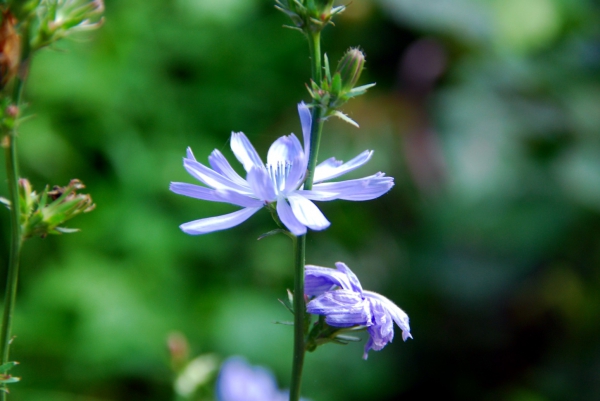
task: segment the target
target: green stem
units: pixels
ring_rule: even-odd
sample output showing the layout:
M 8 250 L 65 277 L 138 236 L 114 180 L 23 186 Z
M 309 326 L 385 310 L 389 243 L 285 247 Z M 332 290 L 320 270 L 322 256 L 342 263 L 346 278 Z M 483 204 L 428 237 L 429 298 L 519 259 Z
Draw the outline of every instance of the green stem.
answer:
M 12 323 L 17 289 L 20 255 L 23 242 L 20 220 L 20 204 L 18 183 L 17 132 L 17 123 L 16 120 L 11 128 L 2 127 L 2 135 L 4 139 L 6 168 L 9 193 L 11 204 L 10 212 L 11 230 L 11 237 L 9 261 L 3 313 L 0 334 L 0 346 L 1 364 L 8 362 L 11 341 Z M 22 51 L 20 67 L 17 75 L 14 79 L 14 86 L 11 98 L 11 104 L 19 110 L 21 97 L 29 65 L 29 47 L 25 44 Z M 0 391 L 0 400 L 5 401 L 7 396 L 5 391 Z M 23 43 L 28 43 L 28 37 L 24 37 Z
M 2 323 L 0 334 L 1 365 L 9 361 L 9 351 L 11 339 L 11 329 L 16 298 L 20 253 L 22 245 L 20 218 L 20 206 L 18 188 L 18 169 L 16 143 L 16 130 L 12 129 L 9 133 L 4 133 L 7 143 L 5 149 L 6 167 L 11 205 L 10 213 L 11 229 L 11 240 L 9 261 Z M 6 393 L 0 390 L 0 400 L 6 400 Z
M 305 316 L 304 285 L 305 250 L 306 244 L 306 235 L 294 238 L 294 296 L 293 300 L 294 320 L 294 347 L 292 373 L 292 377 L 290 389 L 290 401 L 297 401 L 300 399 L 302 375 L 305 352 Z
M 305 311 L 306 307 L 304 297 L 304 275 L 306 240 L 306 234 L 295 238 L 294 243 L 294 326 L 294 347 L 292 373 L 289 401 L 299 401 L 301 390 L 302 373 L 306 348 L 306 342 L 305 337 L 307 330 L 305 326 Z M 307 177 L 304 183 L 304 189 L 311 189 L 313 184 L 314 172 L 317 161 L 323 123 L 321 107 L 315 106 L 312 111 L 311 138 Z M 312 80 L 321 85 L 322 76 L 320 42 L 320 33 L 314 33 L 308 38 L 311 55 Z
M 11 327 L 15 303 L 17 286 L 20 254 L 22 243 L 20 221 L 20 210 L 19 205 L 17 161 L 16 152 L 16 136 L 14 132 L 7 134 L 6 140 L 9 142 L 5 148 L 6 166 L 10 198 L 11 202 L 10 216 L 11 226 L 11 243 L 4 306 L 1 331 L 0 334 L 1 364 L 8 362 L 9 356 L 9 349 L 11 338 Z M 2 399 L 4 399 L 4 392 L 2 395 Z
M 321 59 L 322 59 L 320 47 L 320 32 L 308 34 L 308 39 L 309 49 L 311 61 L 311 75 L 314 82 L 321 86 L 322 76 L 322 72 Z
M 310 152 L 309 156 L 307 177 L 304 184 L 304 189 L 308 190 L 312 189 L 314 174 L 317 162 L 323 124 L 322 115 L 323 111 L 322 107 L 316 105 L 313 107 L 312 114 Z

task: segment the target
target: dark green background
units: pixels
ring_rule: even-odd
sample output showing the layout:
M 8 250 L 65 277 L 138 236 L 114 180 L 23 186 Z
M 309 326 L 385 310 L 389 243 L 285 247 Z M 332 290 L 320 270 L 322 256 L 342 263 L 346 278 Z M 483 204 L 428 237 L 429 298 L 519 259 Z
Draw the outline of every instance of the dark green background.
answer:
M 326 123 L 320 160 L 333 156 L 347 160 L 367 148 L 376 151 L 371 162 L 350 176 L 355 178 L 383 171 L 395 178 L 395 187 L 382 198 L 365 203 L 338 201 L 318 205 L 333 224 L 327 231 L 309 234 L 307 262 L 328 266 L 343 260 L 356 272 L 365 288 L 385 294 L 409 314 L 414 340 L 402 343 L 400 337 L 364 362 L 361 358 L 364 343 L 345 346 L 328 345 L 307 356 L 303 395 L 315 401 L 423 399 L 535 401 L 600 400 L 600 11 L 592 0 L 355 0 L 323 37 L 323 48 L 335 63 L 349 46 L 360 46 L 367 55 L 367 69 L 360 83 L 378 82 L 376 87 L 344 108 L 361 126 L 360 130 L 337 120 Z M 292 248 L 285 236 L 255 239 L 275 226 L 266 210 L 234 229 L 198 237 L 184 235 L 177 226 L 183 222 L 233 211 L 237 208 L 178 196 L 168 191 L 169 181 L 195 182 L 181 167 L 186 146 L 190 145 L 201 162 L 217 147 L 237 166 L 229 149 L 230 131 L 244 131 L 264 158 L 271 142 L 281 135 L 300 132 L 295 103 L 310 100 L 304 86 L 310 77 L 307 43 L 299 33 L 281 28 L 289 21 L 266 0 L 106 0 L 106 24 L 97 32 L 65 41 L 36 55 L 26 91 L 28 121 L 21 125 L 19 144 L 21 171 L 40 190 L 46 183 L 64 185 L 74 176 L 86 183 L 98 209 L 69 223 L 81 233 L 27 241 L 24 250 L 11 356 L 22 364 L 13 371 L 24 380 L 11 386 L 11 401 L 174 400 L 166 337 L 175 330 L 188 336 L 193 356 L 213 352 L 224 358 L 235 353 L 274 370 L 282 387 L 289 386 L 292 329 L 272 322 L 292 317 L 277 301 L 292 284 Z M 1 241 L 7 243 L 9 213 L 3 212 Z M 3 270 L 7 262 L 6 244 L 0 257 Z

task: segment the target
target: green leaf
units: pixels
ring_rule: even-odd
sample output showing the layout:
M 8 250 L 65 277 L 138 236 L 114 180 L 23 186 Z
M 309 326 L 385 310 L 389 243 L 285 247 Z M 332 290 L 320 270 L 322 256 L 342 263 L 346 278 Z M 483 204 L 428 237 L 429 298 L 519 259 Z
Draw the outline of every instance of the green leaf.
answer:
M 359 125 L 353 120 L 349 117 L 343 113 L 339 111 L 335 111 L 332 115 L 333 115 L 354 126 L 358 128 L 359 128 Z
M 0 383 L 7 384 L 15 383 L 20 381 L 20 377 L 18 377 L 8 376 L 7 378 L 3 379 L 0 380 Z
M 338 94 L 341 92 L 342 86 L 342 81 L 341 76 L 339 72 L 336 72 L 333 77 L 331 87 L 331 92 L 334 94 Z
M 7 372 L 15 366 L 19 364 L 18 362 L 14 361 L 9 361 L 11 362 L 7 362 L 1 365 L 0 366 L 0 373 L 5 373 Z

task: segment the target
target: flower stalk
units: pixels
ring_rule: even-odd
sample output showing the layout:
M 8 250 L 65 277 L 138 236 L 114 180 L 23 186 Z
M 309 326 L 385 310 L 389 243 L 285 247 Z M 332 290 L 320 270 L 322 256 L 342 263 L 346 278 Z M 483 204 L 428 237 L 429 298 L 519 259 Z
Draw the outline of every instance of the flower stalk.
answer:
M 304 273 L 306 242 L 306 234 L 296 238 L 294 242 L 294 308 L 294 344 L 292 372 L 289 401 L 300 401 L 302 373 L 306 348 L 306 335 L 307 331 L 306 318 L 306 306 L 304 298 Z M 315 106 L 312 110 L 310 141 L 311 145 L 309 155 L 307 176 L 303 186 L 307 190 L 312 189 L 323 124 L 321 107 Z M 320 32 L 313 32 L 308 38 L 310 55 L 312 80 L 320 84 L 322 79 L 320 40 Z
M 21 97 L 30 59 L 30 48 L 28 44 L 29 36 L 21 37 L 14 29 L 16 21 L 8 10 L 3 16 L 2 43 L 2 51 L 5 57 L 4 62 L 14 65 L 13 70 L 5 84 L 12 80 L 12 93 L 8 97 L 8 104 L 3 113 L 1 128 L 2 144 L 5 149 L 5 158 L 7 178 L 10 202 L 14 206 L 10 208 L 10 218 L 11 230 L 9 260 L 2 323 L 0 330 L 0 365 L 4 366 L 9 363 L 12 326 L 18 281 L 20 255 L 23 242 L 21 223 L 18 177 L 17 139 L 18 135 L 17 129 Z M 0 400 L 4 401 L 6 397 L 6 388 L 2 387 L 0 393 Z M 3 87 L 3 89 L 9 90 L 11 86 Z M 27 32 L 27 23 L 25 23 L 25 32 Z
M 2 145 L 5 149 L 5 159 L 9 196 L 8 200 L 0 199 L 9 208 L 11 227 L 10 250 L 4 306 L 0 334 L 0 401 L 5 401 L 7 391 L 5 385 L 19 380 L 7 373 L 16 363 L 9 361 L 13 317 L 17 290 L 20 255 L 24 240 L 34 235 L 44 236 L 49 233 L 73 232 L 58 225 L 79 213 L 91 210 L 93 204 L 88 195 L 77 195 L 73 192 L 83 186 L 75 179 L 59 195 L 55 187 L 51 192 L 48 188 L 39 196 L 32 190 L 27 180 L 19 180 L 17 150 L 18 126 L 22 94 L 31 61 L 31 57 L 35 50 L 52 43 L 69 33 L 79 30 L 97 28 L 102 22 L 103 0 L 78 0 L 16 1 L 2 1 L 3 7 L 0 17 L 0 132 Z M 61 18 L 57 23 L 56 19 L 62 11 Z
M 18 73 L 14 81 L 14 85 L 10 107 L 11 111 L 3 122 L 2 127 L 2 143 L 5 148 L 5 159 L 10 201 L 13 206 L 10 210 L 11 233 L 9 261 L 2 322 L 0 330 L 0 366 L 9 362 L 9 354 L 11 341 L 12 323 L 17 290 L 20 255 L 23 242 L 22 231 L 20 221 L 20 203 L 18 182 L 17 133 L 17 123 L 18 113 L 25 77 Z M 28 63 L 29 57 L 29 47 L 25 45 L 20 56 L 21 63 Z M 4 401 L 6 397 L 6 391 L 0 391 L 0 400 Z M 27 71 L 21 64 L 20 71 Z
M 304 273 L 306 240 L 306 235 L 302 235 L 294 238 L 294 295 L 293 299 L 294 321 L 294 334 L 292 372 L 290 391 L 290 401 L 297 401 L 300 399 L 303 368 L 306 349 L 306 337 L 305 314 L 306 307 L 304 297 Z

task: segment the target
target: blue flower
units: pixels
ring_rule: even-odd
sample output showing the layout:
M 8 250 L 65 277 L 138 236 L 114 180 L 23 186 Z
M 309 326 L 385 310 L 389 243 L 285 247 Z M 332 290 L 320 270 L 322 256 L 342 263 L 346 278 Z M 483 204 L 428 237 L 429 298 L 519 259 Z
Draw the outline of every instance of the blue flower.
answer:
M 275 378 L 269 370 L 261 367 L 249 365 L 242 357 L 231 357 L 224 362 L 221 368 L 217 382 L 217 388 L 216 392 L 218 401 L 286 401 L 288 398 L 288 392 L 278 390 Z
M 336 270 L 329 268 L 310 265 L 305 265 L 305 295 L 316 297 L 307 304 L 307 312 L 313 314 L 324 315 L 327 324 L 334 327 L 343 327 L 366 326 L 369 334 L 369 339 L 365 347 L 363 358 L 367 359 L 369 350 L 379 351 L 394 339 L 394 321 L 401 329 L 404 342 L 411 337 L 408 315 L 400 308 L 387 298 L 377 293 L 363 290 L 355 274 L 343 262 L 336 262 Z
M 188 234 L 197 235 L 230 228 L 242 223 L 264 206 L 270 207 L 276 203 L 276 211 L 280 220 L 290 232 L 297 236 L 306 234 L 307 228 L 314 230 L 323 230 L 331 224 L 312 201 L 328 201 L 336 199 L 359 201 L 374 199 L 386 193 L 393 185 L 393 179 L 380 172 L 364 178 L 337 182 L 322 182 L 338 177 L 363 165 L 371 158 L 373 151 L 366 150 L 348 162 L 344 163 L 333 158 L 327 159 L 316 167 L 314 177 L 314 184 L 311 190 L 303 189 L 310 150 L 310 137 L 311 117 L 309 109 L 303 102 L 298 107 L 304 139 L 304 150 L 296 135 L 282 136 L 273 143 L 268 152 L 266 165 L 262 160 L 244 133 L 232 133 L 231 142 L 231 149 L 246 171 L 246 179 L 242 178 L 231 166 L 220 151 L 215 149 L 209 157 L 210 168 L 197 161 L 189 147 L 183 164 L 186 170 L 195 178 L 202 182 L 205 186 L 176 182 L 171 183 L 170 190 L 178 194 L 204 200 L 229 203 L 243 208 L 230 214 L 197 220 L 182 224 L 180 228 Z

